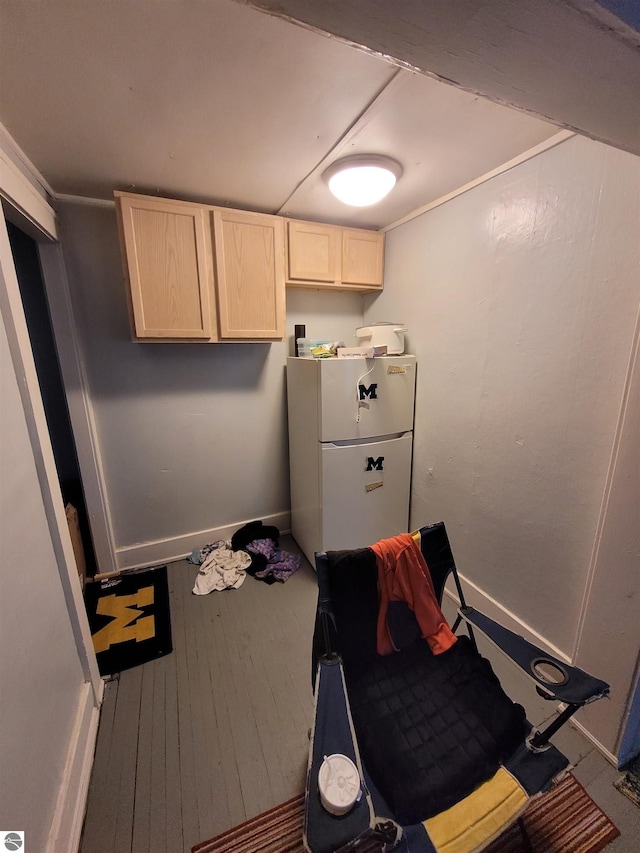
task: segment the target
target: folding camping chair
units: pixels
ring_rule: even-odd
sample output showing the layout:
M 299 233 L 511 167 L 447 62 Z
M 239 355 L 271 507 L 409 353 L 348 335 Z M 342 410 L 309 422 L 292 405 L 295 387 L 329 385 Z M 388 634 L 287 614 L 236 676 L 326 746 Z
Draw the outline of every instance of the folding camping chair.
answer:
M 400 600 L 389 604 L 385 622 L 394 647 L 398 650 L 384 656 L 377 653 L 379 593 L 375 553 L 370 549 L 316 554 L 319 599 L 313 646 L 315 717 L 310 749 L 305 809 L 304 847 L 313 853 L 329 853 L 360 848 L 425 853 L 469 853 L 481 850 L 520 816 L 530 798 L 547 790 L 565 772 L 569 762 L 548 740 L 583 705 L 608 694 L 609 685 L 547 654 L 466 604 L 443 522 L 412 535 L 429 568 L 438 609 L 446 583 L 451 575 L 461 604 L 452 631 L 464 625 L 468 633 L 455 636 L 449 649 L 434 655 L 411 608 Z M 528 675 L 542 696 L 562 703 L 555 719 L 542 731 L 528 723 L 524 709 L 507 698 L 488 661 L 478 653 L 473 628 L 481 631 Z

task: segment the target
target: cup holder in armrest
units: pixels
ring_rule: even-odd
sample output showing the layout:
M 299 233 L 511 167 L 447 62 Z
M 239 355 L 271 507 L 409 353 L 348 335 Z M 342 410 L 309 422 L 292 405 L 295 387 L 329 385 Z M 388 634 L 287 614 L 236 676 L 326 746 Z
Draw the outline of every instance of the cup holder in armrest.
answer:
M 547 658 L 539 657 L 530 662 L 531 670 L 536 679 L 545 684 L 556 686 L 565 685 L 569 679 L 569 675 L 562 665 Z

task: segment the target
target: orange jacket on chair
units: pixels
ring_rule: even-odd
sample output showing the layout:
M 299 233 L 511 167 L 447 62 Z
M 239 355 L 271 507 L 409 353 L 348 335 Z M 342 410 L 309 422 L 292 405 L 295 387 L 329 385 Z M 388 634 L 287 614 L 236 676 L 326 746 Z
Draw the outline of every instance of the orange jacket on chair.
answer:
M 414 613 L 424 639 L 428 642 L 433 654 L 438 655 L 450 648 L 457 640 L 446 621 L 438 603 L 428 568 L 419 546 L 409 533 L 380 541 L 371 547 L 376 556 L 380 596 L 380 604 L 377 627 L 377 650 L 379 654 L 389 654 L 396 650 L 387 623 L 388 602 L 405 601 Z

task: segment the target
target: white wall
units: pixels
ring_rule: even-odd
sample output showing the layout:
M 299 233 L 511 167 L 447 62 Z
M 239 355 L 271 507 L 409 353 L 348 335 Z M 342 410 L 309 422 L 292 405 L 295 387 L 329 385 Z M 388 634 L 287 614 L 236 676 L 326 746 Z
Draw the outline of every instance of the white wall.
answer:
M 363 299 L 361 295 L 287 291 L 287 340 L 281 343 L 217 344 L 144 344 L 131 342 L 115 212 L 109 208 L 67 202 L 60 204 L 61 233 L 77 332 L 88 379 L 120 567 L 169 559 L 209 542 L 218 530 L 238 526 L 251 519 L 275 516 L 274 523 L 288 526 L 289 497 L 285 383 L 285 358 L 292 353 L 293 326 L 306 323 L 308 336 L 339 338 L 355 343 L 355 328 L 362 323 Z
M 45 851 L 64 774 L 78 708 L 83 702 L 84 678 L 74 639 L 46 517 L 22 404 L 9 350 L 4 324 L 0 323 L 1 404 L 0 409 L 0 462 L 1 468 L 0 511 L 2 567 L 0 571 L 0 764 L 3 773 L 0 788 L 0 827 L 25 830 L 28 849 Z
M 412 500 L 412 526 L 441 519 L 446 521 L 460 570 L 482 590 L 568 657 L 572 657 L 629 364 L 640 295 L 640 193 L 640 159 L 578 136 L 388 233 L 385 293 L 367 299 L 366 322 L 386 319 L 405 322 L 409 326 L 408 349 L 419 357 Z
M 630 714 L 634 692 L 638 690 L 638 666 L 640 662 L 640 619 L 638 613 L 638 602 L 640 598 L 640 354 L 638 350 L 640 327 L 639 315 L 634 358 L 628 374 L 628 382 L 618 424 L 619 439 L 614 446 L 599 528 L 594 544 L 592 573 L 585 596 L 585 605 L 576 652 L 576 663 L 588 672 L 606 663 L 607 677 L 615 687 L 609 703 L 595 703 L 582 713 L 582 721 L 603 742 L 615 744 L 615 752 L 622 760 L 629 759 L 640 750 L 640 702 L 636 701 L 635 718 L 625 739 L 626 751 L 622 749 L 622 737 L 627 724 L 626 714 Z

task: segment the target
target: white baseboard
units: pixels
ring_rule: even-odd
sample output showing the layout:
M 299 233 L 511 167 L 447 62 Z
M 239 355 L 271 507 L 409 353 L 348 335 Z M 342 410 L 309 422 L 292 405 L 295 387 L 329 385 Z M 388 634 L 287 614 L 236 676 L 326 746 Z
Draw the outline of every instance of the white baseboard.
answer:
M 69 744 L 67 759 L 46 848 L 46 853 L 77 853 L 79 848 L 97 736 L 100 708 L 94 704 L 92 685 L 87 681 L 82 687 L 75 720 Z M 104 683 L 101 679 L 99 690 L 101 703 L 104 690 Z
M 246 521 L 240 521 L 234 524 L 207 530 L 193 532 L 185 535 L 128 546 L 116 549 L 116 563 L 118 569 L 127 569 L 142 568 L 182 559 L 190 555 L 194 549 L 198 549 L 219 540 L 229 540 L 238 529 L 253 519 Z M 289 511 L 260 517 L 264 524 L 275 526 L 283 533 L 289 531 L 291 526 L 291 516 Z
M 594 737 L 588 729 L 574 717 L 572 717 L 570 723 L 572 725 L 580 731 L 598 750 L 617 770 L 619 765 L 618 760 L 598 739 Z
M 477 609 L 490 618 L 498 622 L 504 627 L 510 630 L 559 659 L 567 663 L 572 663 L 568 655 L 556 647 L 546 638 L 541 635 L 478 586 L 463 575 L 459 573 L 465 600 L 468 605 Z M 459 601 L 455 592 L 445 588 L 445 594 L 459 606 Z
M 467 604 L 475 608 L 500 624 L 568 664 L 572 664 L 571 658 L 521 620 L 471 581 L 460 574 L 461 583 Z M 618 767 L 618 760 L 585 726 L 573 717 L 569 723 L 579 730 L 613 766 Z M 458 595 L 453 591 L 445 588 L 445 594 L 459 607 Z

